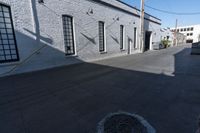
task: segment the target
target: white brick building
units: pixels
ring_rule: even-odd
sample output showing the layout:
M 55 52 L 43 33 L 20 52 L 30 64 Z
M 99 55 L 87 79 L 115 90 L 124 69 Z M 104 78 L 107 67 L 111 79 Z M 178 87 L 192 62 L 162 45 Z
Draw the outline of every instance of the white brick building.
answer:
M 184 34 L 186 37 L 186 42 L 189 43 L 193 43 L 193 42 L 195 43 L 200 41 L 200 25 L 189 25 L 191 26 L 187 26 L 177 27 L 177 32 Z M 176 28 L 171 28 L 171 32 L 172 30 L 174 33 L 175 29 Z
M 30 71 L 49 68 L 64 65 L 71 64 L 76 62 L 96 60 L 116 56 L 125 55 L 129 53 L 135 53 L 140 52 L 139 47 L 140 25 L 139 27 L 140 19 L 140 11 L 124 3 L 117 0 L 0 0 L 0 46 L 0 64 L 1 70 L 10 68 L 21 71 Z M 152 49 L 154 42 L 160 42 L 160 30 L 161 20 L 148 14 L 145 13 L 146 49 Z

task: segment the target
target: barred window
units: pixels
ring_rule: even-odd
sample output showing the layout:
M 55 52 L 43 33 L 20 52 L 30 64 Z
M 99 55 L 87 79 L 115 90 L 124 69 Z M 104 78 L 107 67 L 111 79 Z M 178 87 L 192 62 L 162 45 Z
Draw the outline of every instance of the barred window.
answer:
M 123 50 L 124 48 L 124 26 L 122 25 L 120 25 L 120 49 Z
M 64 39 L 65 49 L 66 55 L 74 55 L 75 53 L 74 41 L 73 26 L 73 18 L 70 16 L 64 15 L 62 16 L 63 20 L 63 27 Z
M 19 57 L 17 48 L 15 35 L 12 20 L 11 11 L 10 7 L 2 4 L 0 4 L 0 63 L 11 62 L 20 60 L 19 59 Z
M 99 50 L 100 52 L 104 52 L 105 50 L 105 33 L 104 28 L 105 30 L 105 26 L 104 22 L 100 21 L 99 22 Z
M 135 26 L 134 31 L 134 39 L 133 44 L 134 42 L 134 48 L 137 48 L 137 43 L 136 45 L 137 41 L 137 28 Z

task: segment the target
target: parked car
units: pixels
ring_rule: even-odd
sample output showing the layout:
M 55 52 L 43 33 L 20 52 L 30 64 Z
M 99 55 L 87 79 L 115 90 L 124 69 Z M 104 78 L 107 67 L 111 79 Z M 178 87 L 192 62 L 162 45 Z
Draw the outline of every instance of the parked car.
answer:
M 153 49 L 155 50 L 164 49 L 166 47 L 160 42 L 153 42 Z

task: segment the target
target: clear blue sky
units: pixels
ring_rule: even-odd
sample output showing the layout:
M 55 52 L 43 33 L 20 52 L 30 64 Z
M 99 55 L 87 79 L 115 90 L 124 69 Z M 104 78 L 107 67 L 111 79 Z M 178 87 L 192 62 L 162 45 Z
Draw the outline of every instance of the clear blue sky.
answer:
M 163 10 L 174 12 L 186 13 L 195 12 L 200 12 L 200 0 L 145 0 L 145 4 L 152 7 Z M 176 15 L 172 15 L 164 13 L 159 12 L 145 7 L 145 12 L 146 12 L 161 19 L 162 21 L 162 27 L 175 27 L 175 23 L 177 18 L 178 20 L 178 26 L 183 26 L 187 25 L 200 24 L 200 14 L 198 15 L 184 16 Z M 138 8 L 140 8 L 140 0 L 122 0 L 122 1 L 127 3 Z

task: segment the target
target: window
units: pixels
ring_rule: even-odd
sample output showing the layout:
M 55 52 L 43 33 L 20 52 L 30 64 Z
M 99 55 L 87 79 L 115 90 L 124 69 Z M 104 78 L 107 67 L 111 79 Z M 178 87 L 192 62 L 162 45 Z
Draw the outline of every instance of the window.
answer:
M 134 48 L 137 48 L 137 43 L 136 45 L 137 41 L 137 28 L 135 26 L 134 31 L 134 38 L 133 42 Z
M 167 36 L 167 40 L 169 40 L 169 36 Z
M 19 59 L 19 57 L 17 48 L 15 35 L 13 26 L 11 12 L 10 7 L 6 6 L 2 4 L 0 4 L 0 63 L 11 62 L 20 60 Z
M 192 31 L 195 29 L 192 27 L 191 30 Z
M 187 33 L 187 37 L 188 36 L 191 34 Z
M 184 29 L 181 29 L 181 33 L 183 30 Z
M 187 42 L 185 43 L 193 43 L 193 39 L 189 39 L 185 41 Z
M 186 31 L 186 28 L 184 28 L 184 31 Z
M 73 18 L 70 16 L 64 15 L 62 16 L 63 22 L 63 27 L 64 39 L 65 49 L 66 55 L 74 55 L 75 53 L 74 41 L 73 26 Z
M 99 51 L 101 52 L 105 52 L 105 26 L 104 22 L 100 21 L 99 22 Z
M 190 33 L 190 36 L 193 36 L 193 33 Z
M 187 28 L 187 31 L 190 31 L 190 28 Z
M 177 29 L 177 32 L 179 32 L 179 29 Z
M 124 26 L 122 25 L 120 25 L 120 49 L 123 50 L 124 48 Z

